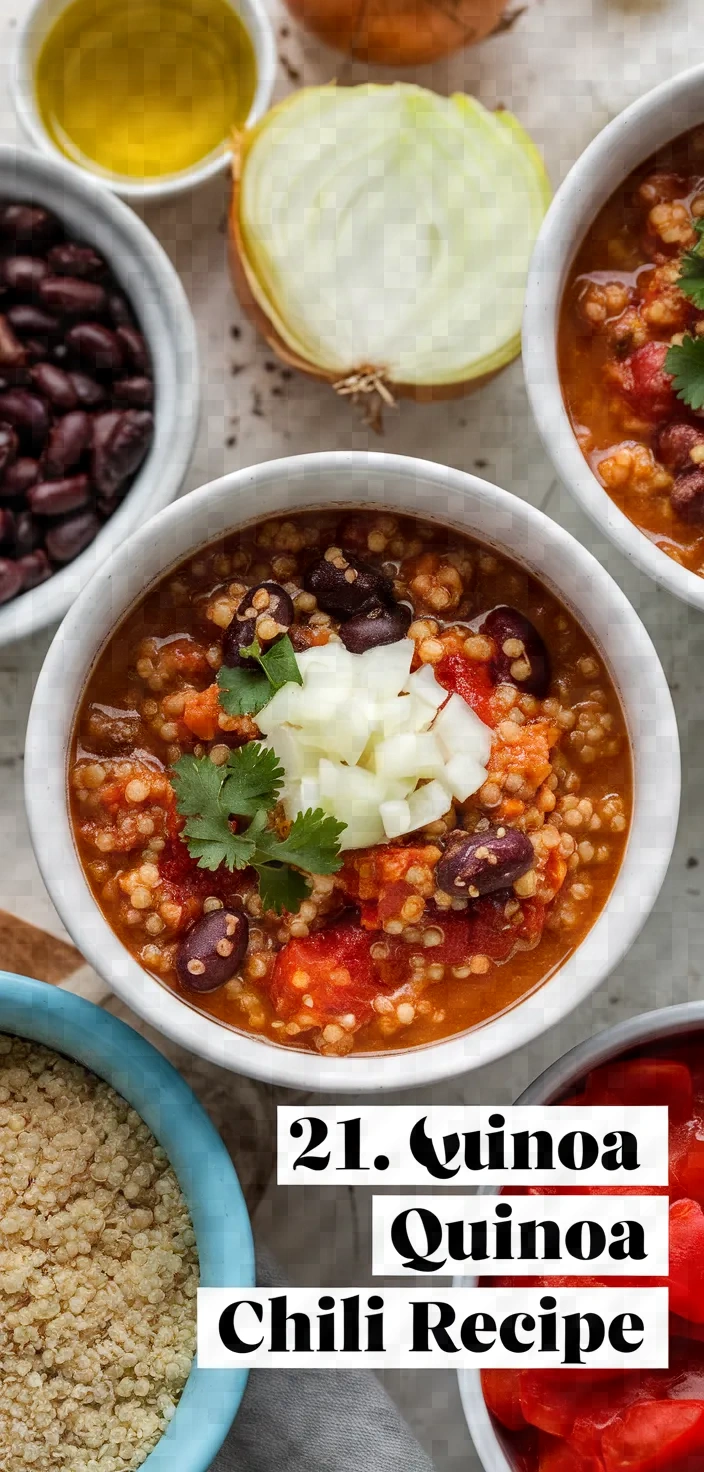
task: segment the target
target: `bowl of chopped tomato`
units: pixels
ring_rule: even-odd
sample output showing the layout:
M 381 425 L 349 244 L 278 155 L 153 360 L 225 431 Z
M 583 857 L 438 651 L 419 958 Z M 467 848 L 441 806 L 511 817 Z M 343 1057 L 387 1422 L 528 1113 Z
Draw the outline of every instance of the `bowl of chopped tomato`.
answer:
M 536 244 L 526 293 L 523 346 L 527 390 L 542 439 L 565 486 L 600 529 L 633 563 L 676 596 L 704 609 L 704 113 L 701 105 L 704 68 L 697 66 L 648 92 L 607 125 L 574 164 L 553 201 Z
M 544 1072 L 516 1102 L 523 1104 L 617 1105 L 621 1106 L 664 1105 L 669 1108 L 669 1187 L 649 1187 L 649 1194 L 669 1195 L 669 1278 L 633 1279 L 629 1282 L 668 1287 L 670 1310 L 669 1367 L 655 1370 L 501 1370 L 460 1372 L 460 1387 L 469 1429 L 486 1472 L 659 1472 L 697 1472 L 704 1464 L 704 1076 L 702 1069 L 704 1003 L 692 1002 L 633 1017 L 575 1047 Z M 586 1279 L 520 1279 L 524 1286 L 585 1284 Z M 629 1279 L 588 1280 L 596 1287 L 626 1285 Z M 612 1192 L 612 1188 L 586 1188 L 586 1194 Z M 550 1194 L 550 1188 L 534 1187 L 531 1194 Z M 511 1279 L 492 1279 L 493 1283 L 510 1285 Z
M 628 947 L 650 910 L 669 860 L 677 817 L 680 757 L 671 700 L 658 658 L 632 606 L 592 556 L 538 511 L 476 477 L 413 459 L 333 452 L 268 463 L 218 480 L 168 510 L 128 543 L 72 610 L 47 658 L 37 687 L 27 738 L 27 797 L 34 845 L 49 890 L 77 945 L 123 998 L 154 1026 L 205 1057 L 252 1075 L 296 1086 L 356 1090 L 409 1085 L 475 1068 L 546 1030 L 598 984 Z

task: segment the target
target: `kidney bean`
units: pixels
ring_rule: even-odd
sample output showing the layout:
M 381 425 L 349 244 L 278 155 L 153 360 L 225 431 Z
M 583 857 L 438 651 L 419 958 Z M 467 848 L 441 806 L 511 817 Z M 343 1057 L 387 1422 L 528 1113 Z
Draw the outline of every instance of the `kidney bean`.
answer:
M 670 493 L 670 498 L 673 509 L 680 518 L 690 524 L 704 524 L 704 467 L 694 467 L 677 475 Z
M 24 339 L 24 347 L 28 364 L 33 365 L 40 361 L 45 361 L 50 350 L 48 341 L 30 337 Z
M 2 478 L 10 465 L 15 460 L 19 446 L 18 437 L 10 424 L 0 423 L 0 478 Z
M 123 327 L 134 328 L 134 316 L 126 299 L 120 292 L 114 291 L 108 294 L 108 311 L 114 326 L 118 328 Z
M 405 637 L 412 620 L 411 610 L 405 604 L 397 604 L 393 607 L 383 607 L 378 604 L 366 612 L 357 614 L 340 624 L 339 633 L 340 639 L 350 652 L 360 654 L 369 649 L 394 643 Z
M 274 582 L 263 582 L 251 588 L 241 601 L 223 639 L 223 659 L 226 666 L 257 669 L 256 661 L 242 656 L 241 650 L 248 647 L 257 638 L 263 651 L 270 648 L 288 632 L 293 622 L 294 610 L 291 598 L 281 586 Z
M 17 294 L 33 297 L 37 294 L 40 284 L 48 274 L 49 269 L 45 261 L 36 256 L 26 255 L 17 255 L 4 258 L 0 264 L 0 283 Z
M 112 386 L 112 394 L 116 401 L 136 408 L 151 408 L 154 398 L 154 387 L 153 382 L 148 376 L 135 376 L 115 381 Z
M 31 378 L 38 389 L 50 402 L 57 411 L 64 413 L 76 408 L 79 402 L 78 394 L 70 376 L 57 365 L 43 361 L 34 366 L 31 371 Z
M 96 380 L 81 372 L 71 371 L 68 376 L 75 392 L 78 403 L 83 407 L 88 409 L 97 407 L 105 402 L 106 396 L 104 388 Z
M 15 556 L 19 558 L 33 552 L 40 544 L 42 537 L 38 526 L 31 512 L 26 510 L 18 512 L 15 518 Z
M 197 921 L 181 942 L 176 953 L 175 966 L 179 981 L 185 989 L 197 992 L 209 992 L 223 985 L 236 974 L 242 963 L 248 945 L 249 923 L 244 911 L 224 909 L 209 912 Z
M 92 476 L 97 490 L 104 496 L 111 496 L 129 476 L 133 475 L 143 460 L 149 448 L 153 435 L 153 416 L 147 411 L 129 409 L 119 413 L 116 422 L 105 432 L 99 431 L 93 442 Z M 99 419 L 105 421 L 108 417 L 100 415 Z
M 27 357 L 26 350 L 17 337 L 8 319 L 0 314 L 0 370 L 6 378 L 15 381 L 20 377 L 26 377 L 26 369 Z
M 16 531 L 15 518 L 12 511 L 3 507 L 0 511 L 0 552 L 14 554 L 16 547 Z
M 107 306 L 107 298 L 104 288 L 99 284 L 69 276 L 47 276 L 39 285 L 39 295 L 42 302 L 47 308 L 68 317 L 90 318 L 103 316 Z
M 41 339 L 45 338 L 52 340 L 60 334 L 60 325 L 56 319 L 41 308 L 31 304 L 21 303 L 8 309 L 6 316 L 15 332 L 21 337 L 29 336 Z
M 0 496 L 6 499 L 24 501 L 28 490 L 39 480 L 39 465 L 35 459 L 28 457 L 20 457 L 7 466 L 0 484 Z
M 521 690 L 542 699 L 547 694 L 551 677 L 551 661 L 546 645 L 534 625 L 519 610 L 506 606 L 500 606 L 490 612 L 480 627 L 480 632 L 492 639 L 496 647 L 496 652 L 491 662 L 492 672 L 496 681 L 511 683 Z
M 454 830 L 449 836 L 444 853 L 435 870 L 437 888 L 454 897 L 475 898 L 509 888 L 534 866 L 534 850 L 529 838 L 519 830 L 501 826 L 470 834 L 462 830 Z
M 51 517 L 64 514 L 84 507 L 88 501 L 90 492 L 90 483 L 87 475 L 82 474 L 71 477 L 41 482 L 34 486 L 28 493 L 27 498 L 30 509 L 34 514 Z
M 693 468 L 694 463 L 691 459 L 691 450 L 704 446 L 704 430 L 687 423 L 667 423 L 656 431 L 654 442 L 654 452 L 659 461 L 669 470 L 673 472 Z
M 91 321 L 77 324 L 66 333 L 65 343 L 75 360 L 91 372 L 112 377 L 118 376 L 122 368 L 124 356 L 121 342 L 117 334 L 101 323 Z
M 136 328 L 130 325 L 122 325 L 117 328 L 117 335 L 124 350 L 128 363 L 137 374 L 147 374 L 150 370 L 150 357 L 144 337 Z
M 56 217 L 44 208 L 25 203 L 7 202 L 0 206 L 0 238 L 16 246 L 24 245 L 27 249 L 41 252 L 55 242 L 63 233 L 60 223 Z
M 377 568 L 364 562 L 353 553 L 334 546 L 328 548 L 323 556 L 307 570 L 304 580 L 305 589 L 316 597 L 319 606 L 323 611 L 343 617 L 366 612 L 380 604 L 393 604 L 394 600 L 392 582 Z
M 45 552 L 40 548 L 19 558 L 15 564 L 21 575 L 22 581 L 22 590 L 27 591 L 45 581 L 52 576 L 52 569 Z
M 42 467 L 46 476 L 50 480 L 61 479 L 70 468 L 74 466 L 91 443 L 93 425 L 91 417 L 84 409 L 70 412 L 55 422 L 51 430 L 48 444 L 43 458 Z
M 4 604 L 17 595 L 22 587 L 22 573 L 17 562 L 4 557 L 0 557 L 0 604 Z
M 46 551 L 53 562 L 66 563 L 74 559 L 94 540 L 100 525 L 97 515 L 92 511 L 85 511 L 60 523 L 48 532 L 45 541 Z
M 91 246 L 74 241 L 68 241 L 52 247 L 47 256 L 48 267 L 56 276 L 68 276 L 84 279 L 103 274 L 106 269 L 106 262 Z
M 23 388 L 14 388 L 0 393 L 0 419 L 9 422 L 17 432 L 21 442 L 36 451 L 41 451 L 46 440 L 49 428 L 49 417 L 44 400 L 33 393 Z

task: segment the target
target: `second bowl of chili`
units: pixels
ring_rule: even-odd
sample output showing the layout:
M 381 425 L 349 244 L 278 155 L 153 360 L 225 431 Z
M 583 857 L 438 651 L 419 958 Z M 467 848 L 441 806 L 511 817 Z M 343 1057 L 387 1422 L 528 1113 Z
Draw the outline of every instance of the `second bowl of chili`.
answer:
M 208 485 L 144 530 L 95 582 L 61 629 L 40 677 L 27 736 L 27 795 L 34 843 L 47 884 L 76 943 L 123 996 L 154 1025 L 211 1059 L 277 1082 L 344 1089 L 397 1087 L 474 1068 L 545 1030 L 592 989 L 622 955 L 650 910 L 669 860 L 677 814 L 679 774 L 676 726 L 661 667 L 637 616 L 604 571 L 572 538 L 524 503 L 473 477 L 410 459 L 380 455 L 327 454 L 269 463 Z

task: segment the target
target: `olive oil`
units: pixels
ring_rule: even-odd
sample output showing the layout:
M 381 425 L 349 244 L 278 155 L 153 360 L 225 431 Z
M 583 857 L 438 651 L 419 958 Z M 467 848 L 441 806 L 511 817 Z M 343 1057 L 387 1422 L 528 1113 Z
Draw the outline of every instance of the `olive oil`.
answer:
M 74 162 L 111 174 L 146 179 L 186 170 L 221 149 L 232 128 L 245 123 L 256 88 L 256 59 L 249 32 L 226 0 L 73 0 L 49 32 L 37 60 L 35 79 L 37 101 L 45 127 L 57 146 Z

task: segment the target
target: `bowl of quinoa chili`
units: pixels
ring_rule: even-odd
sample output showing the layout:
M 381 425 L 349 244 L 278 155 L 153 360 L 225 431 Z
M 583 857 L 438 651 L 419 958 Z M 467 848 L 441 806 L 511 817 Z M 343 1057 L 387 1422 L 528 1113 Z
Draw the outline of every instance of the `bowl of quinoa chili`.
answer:
M 37 685 L 26 748 L 27 797 L 34 848 L 53 899 L 76 943 L 121 995 L 155 1026 L 207 1057 L 256 1077 L 323 1088 L 397 1087 L 474 1068 L 544 1031 L 592 989 L 625 951 L 652 907 L 670 856 L 679 805 L 679 753 L 672 703 L 656 654 L 632 607 L 588 552 L 537 511 L 485 481 L 426 462 L 380 454 L 328 453 L 263 464 L 205 486 L 132 539 L 75 605 L 52 646 Z
M 670 1296 L 669 1368 L 655 1370 L 626 1370 L 608 1375 L 585 1368 L 575 1371 L 461 1371 L 458 1378 L 467 1423 L 484 1472 L 584 1472 L 613 1472 L 627 1464 L 637 1472 L 656 1467 L 690 1469 L 700 1466 L 704 1445 L 701 1262 L 704 1197 L 700 1167 L 704 1097 L 701 1063 L 704 1028 L 704 1004 L 699 1001 L 659 1009 L 628 1019 L 569 1050 L 532 1083 L 516 1103 L 527 1105 L 561 1103 L 590 1106 L 660 1104 L 669 1107 L 669 1187 L 649 1187 L 650 1194 L 667 1195 L 670 1201 L 670 1276 L 665 1279 L 594 1279 L 594 1286 L 647 1285 L 668 1287 Z M 550 1286 L 554 1278 L 520 1279 L 524 1286 Z M 529 1188 L 534 1195 L 555 1193 L 557 1188 Z M 586 1283 L 583 1279 L 562 1279 L 566 1286 Z M 590 1188 L 595 1195 L 612 1188 Z M 493 1278 L 495 1285 L 512 1281 Z
M 697 67 L 656 88 L 624 111 L 597 136 L 573 166 L 552 203 L 536 245 L 527 288 L 523 338 L 528 393 L 541 436 L 566 487 L 610 539 L 650 577 L 693 605 L 704 608 L 704 418 L 704 254 L 704 116 L 701 103 L 704 68 Z
M 96 1005 L 54 986 L 4 971 L 0 973 L 0 1168 L 3 1208 L 0 1237 L 4 1266 L 0 1295 L 6 1338 L 0 1399 L 0 1459 L 8 1472 L 30 1467 L 47 1472 L 61 1461 L 76 1471 L 109 1464 L 113 1472 L 208 1472 L 237 1413 L 247 1380 L 246 1370 L 206 1371 L 196 1365 L 196 1287 L 254 1283 L 254 1252 L 247 1210 L 229 1154 L 197 1098 L 166 1058 L 134 1030 Z

